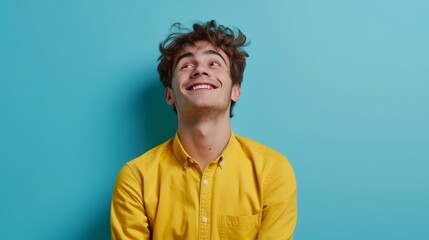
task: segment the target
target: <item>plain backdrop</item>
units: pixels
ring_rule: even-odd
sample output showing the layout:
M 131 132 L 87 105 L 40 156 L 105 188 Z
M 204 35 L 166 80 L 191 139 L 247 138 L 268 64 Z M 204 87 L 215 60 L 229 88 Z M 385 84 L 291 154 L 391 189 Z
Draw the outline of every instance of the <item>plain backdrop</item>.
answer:
M 295 240 L 429 239 L 429 0 L 351 0 L 197 1 L 186 0 L 171 1 L 48 1 L 0 0 L 0 239 L 110 239 L 109 220 L 110 200 L 116 174 L 125 163 L 174 135 L 176 127 L 176 116 L 163 99 L 164 92 L 157 75 L 158 44 L 168 35 L 171 24 L 179 21 L 190 27 L 194 21 L 217 20 L 220 24 L 239 27 L 250 40 L 248 64 L 245 73 L 241 99 L 236 106 L 233 121 L 234 132 L 265 144 L 285 155 L 294 168 L 298 183 L 299 216 Z

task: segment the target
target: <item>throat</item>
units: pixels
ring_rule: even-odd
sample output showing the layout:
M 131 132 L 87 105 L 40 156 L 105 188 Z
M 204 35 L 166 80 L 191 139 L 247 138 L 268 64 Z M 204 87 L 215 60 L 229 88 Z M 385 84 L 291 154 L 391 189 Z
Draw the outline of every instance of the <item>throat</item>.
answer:
M 217 159 L 222 153 L 224 149 L 228 143 L 231 135 L 231 130 L 229 125 L 218 128 L 213 126 L 209 127 L 209 126 L 184 130 L 179 128 L 178 133 L 182 145 L 187 153 L 193 158 L 200 163 L 201 166 L 206 165 L 211 162 Z

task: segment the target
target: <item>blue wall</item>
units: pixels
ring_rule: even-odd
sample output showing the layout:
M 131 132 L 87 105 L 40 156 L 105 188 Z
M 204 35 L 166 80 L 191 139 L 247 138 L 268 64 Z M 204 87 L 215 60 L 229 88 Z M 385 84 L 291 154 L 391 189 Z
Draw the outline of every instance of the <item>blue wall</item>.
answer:
M 195 20 L 217 19 L 220 24 L 239 26 L 251 41 L 248 63 L 240 102 L 236 105 L 233 126 L 235 132 L 268 145 L 286 155 L 294 167 L 299 185 L 299 217 L 295 240 L 327 239 L 331 240 L 392 239 L 429 239 L 429 2 L 425 0 L 358 0 L 234 1 L 224 0 L 207 2 L 199 1 L 17 1 L 1 0 L 0 5 L 0 217 L 0 239 L 109 239 L 109 208 L 111 193 L 117 172 L 123 164 L 173 135 L 177 118 L 163 100 L 163 91 L 156 72 L 159 42 L 167 35 L 170 25 L 175 22 L 190 24 Z

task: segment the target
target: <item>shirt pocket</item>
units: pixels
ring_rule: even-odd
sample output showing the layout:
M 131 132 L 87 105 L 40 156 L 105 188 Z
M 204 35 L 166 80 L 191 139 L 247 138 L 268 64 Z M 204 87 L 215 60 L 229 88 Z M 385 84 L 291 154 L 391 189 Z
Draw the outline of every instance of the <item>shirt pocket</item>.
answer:
M 233 239 L 238 240 L 256 239 L 258 235 L 259 228 L 261 223 L 261 214 L 255 214 L 257 215 L 243 216 L 235 216 L 221 215 L 221 239 L 224 240 Z

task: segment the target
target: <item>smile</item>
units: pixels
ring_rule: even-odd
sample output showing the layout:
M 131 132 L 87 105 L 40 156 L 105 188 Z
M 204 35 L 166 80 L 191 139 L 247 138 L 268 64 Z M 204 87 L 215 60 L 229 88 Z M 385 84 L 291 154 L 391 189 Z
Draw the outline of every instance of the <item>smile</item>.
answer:
M 190 91 L 194 91 L 205 90 L 210 90 L 218 88 L 209 84 L 196 84 L 194 85 L 193 85 L 186 90 Z

